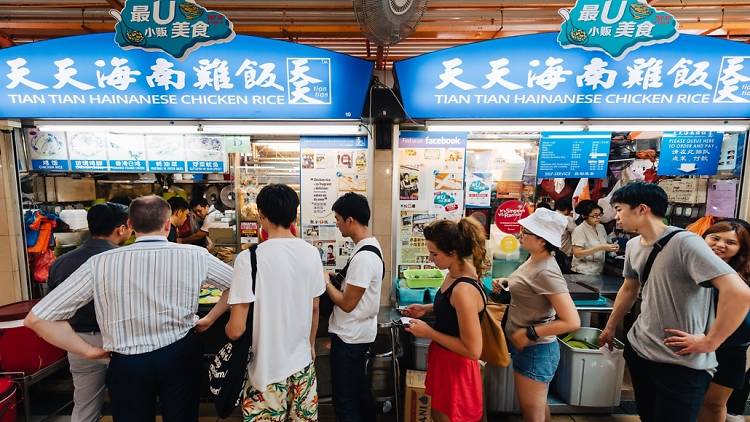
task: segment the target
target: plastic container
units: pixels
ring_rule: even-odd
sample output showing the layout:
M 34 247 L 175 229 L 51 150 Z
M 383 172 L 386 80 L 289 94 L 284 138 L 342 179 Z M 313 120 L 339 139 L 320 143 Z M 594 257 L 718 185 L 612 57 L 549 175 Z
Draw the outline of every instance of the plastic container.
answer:
M 615 348 L 611 351 L 589 350 L 572 347 L 560 340 L 560 362 L 555 379 L 557 392 L 564 401 L 572 405 L 590 407 L 614 407 L 619 405 L 621 393 L 625 362 L 623 355 L 624 345 L 615 339 Z M 598 345 L 598 340 L 601 330 L 594 328 L 581 328 L 573 334 L 573 339 Z
M 0 307 L 0 370 L 7 372 L 22 372 L 26 374 L 31 374 L 50 365 L 66 356 L 65 351 L 51 345 L 39 337 L 31 330 L 23 326 L 23 320 L 38 300 L 30 300 L 11 304 Z
M 410 269 L 404 271 L 404 277 L 409 288 L 431 288 L 440 287 L 444 279 L 444 275 L 440 270 L 434 269 Z
M 16 407 L 17 403 L 16 398 L 16 384 L 8 377 L 0 377 L 0 422 L 16 422 Z
M 427 351 L 430 344 L 431 340 L 424 338 L 413 337 L 414 351 L 414 369 L 424 371 L 427 369 Z
M 500 367 L 488 364 L 484 367 L 484 388 L 487 412 L 514 413 L 520 413 L 520 406 L 516 397 L 512 364 L 507 367 Z

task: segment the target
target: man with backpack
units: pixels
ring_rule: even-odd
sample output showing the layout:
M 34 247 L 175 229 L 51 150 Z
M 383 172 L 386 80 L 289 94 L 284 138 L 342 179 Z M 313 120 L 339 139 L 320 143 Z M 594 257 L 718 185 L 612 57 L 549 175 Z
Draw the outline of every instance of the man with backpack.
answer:
M 377 335 L 377 316 L 379 311 L 381 286 L 385 268 L 379 243 L 369 230 L 370 210 L 367 200 L 364 196 L 353 193 L 347 193 L 336 200 L 332 208 L 334 212 L 337 226 L 343 237 L 350 237 L 355 244 L 351 258 L 343 270 L 337 274 L 329 274 L 330 278 L 342 282 L 340 289 L 329 280 L 326 284 L 326 291 L 334 305 L 329 322 L 329 331 L 331 335 L 331 368 L 333 401 L 337 420 L 344 422 L 355 421 L 375 420 L 375 405 L 366 371 L 366 362 L 368 353 Z
M 629 184 L 614 192 L 611 201 L 617 213 L 617 219 L 625 231 L 640 234 L 627 243 L 623 275 L 625 279 L 615 301 L 614 309 L 600 337 L 600 344 L 612 344 L 616 328 L 635 303 L 640 291 L 642 296 L 641 312 L 627 335 L 628 340 L 624 354 L 631 374 L 638 412 L 642 421 L 695 421 L 717 363 L 714 351 L 739 325 L 750 307 L 750 290 L 732 268 L 714 254 L 699 236 L 662 223 L 668 203 L 667 194 L 657 185 L 638 182 Z M 712 323 L 712 291 L 711 286 L 716 288 L 721 292 L 715 319 Z

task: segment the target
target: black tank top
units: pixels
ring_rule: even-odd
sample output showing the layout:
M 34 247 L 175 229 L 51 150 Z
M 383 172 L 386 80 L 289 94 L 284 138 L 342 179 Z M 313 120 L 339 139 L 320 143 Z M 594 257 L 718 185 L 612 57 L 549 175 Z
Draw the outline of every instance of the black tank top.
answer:
M 484 293 L 476 280 L 466 277 L 462 277 L 457 279 L 444 293 L 439 289 L 435 297 L 433 308 L 433 312 L 436 318 L 434 329 L 444 334 L 456 337 L 460 337 L 459 327 L 456 310 L 450 302 L 451 297 L 454 287 L 460 283 L 464 282 L 472 285 L 478 289 L 483 299 L 484 305 L 483 309 L 479 313 L 480 322 L 484 314 L 486 306 L 486 301 Z

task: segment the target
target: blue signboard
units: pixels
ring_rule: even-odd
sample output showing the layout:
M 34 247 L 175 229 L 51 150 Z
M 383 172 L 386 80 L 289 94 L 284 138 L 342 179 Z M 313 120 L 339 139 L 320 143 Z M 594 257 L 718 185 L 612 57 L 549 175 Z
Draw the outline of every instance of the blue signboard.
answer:
M 147 165 L 145 160 L 109 160 L 109 170 L 112 172 L 147 172 Z
M 665 132 L 662 137 L 657 174 L 667 176 L 712 175 L 717 174 L 724 133 L 718 132 L 684 131 L 686 132 Z
M 485 41 L 434 52 L 395 63 L 395 71 L 407 114 L 414 118 L 439 119 L 510 119 L 653 118 L 746 118 L 750 116 L 750 44 L 683 34 L 671 43 L 640 47 L 618 62 L 602 52 L 586 51 L 578 48 L 566 49 L 559 46 L 554 32 Z
M 108 165 L 107 161 L 95 159 L 96 160 L 71 160 L 72 166 L 72 171 L 91 172 L 108 171 Z
M 45 171 L 69 171 L 70 168 L 68 160 L 31 160 L 31 164 L 32 170 Z
M 187 161 L 187 173 L 224 173 L 224 163 L 220 161 Z
M 602 178 L 606 177 L 611 139 L 611 132 L 582 132 L 578 133 L 564 132 L 543 132 L 540 141 L 537 174 L 538 178 Z
M 0 118 L 60 118 L 235 119 L 320 119 L 355 120 L 360 118 L 372 70 L 371 62 L 315 47 L 249 36 L 238 36 L 228 43 L 204 46 L 181 62 L 164 53 L 135 50 L 124 51 L 113 42 L 113 33 L 105 33 L 54 39 L 0 50 L 0 86 L 4 87 L 0 97 Z
M 367 137 L 343 136 L 302 136 L 300 139 L 300 148 L 305 149 L 367 149 L 368 145 Z
M 613 4 L 612 0 L 577 0 L 573 9 L 560 9 L 559 12 L 564 20 L 557 40 L 563 48 L 578 48 L 591 51 L 602 51 L 618 61 L 630 52 L 644 46 L 671 42 L 679 36 L 677 20 L 670 13 L 660 11 L 640 0 L 624 0 Z
M 401 131 L 399 139 L 399 148 L 465 148 L 467 140 L 467 132 L 451 132 Z
M 158 161 L 150 160 L 148 163 L 148 168 L 150 172 L 171 172 L 184 173 L 186 170 L 186 163 L 183 161 Z

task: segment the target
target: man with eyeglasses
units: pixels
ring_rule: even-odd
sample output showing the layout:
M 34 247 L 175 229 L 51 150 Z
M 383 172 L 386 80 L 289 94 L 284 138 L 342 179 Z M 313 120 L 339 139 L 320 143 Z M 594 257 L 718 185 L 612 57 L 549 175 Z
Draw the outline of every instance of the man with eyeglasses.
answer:
M 127 227 L 128 207 L 110 202 L 103 204 L 97 204 L 88 211 L 87 218 L 90 238 L 78 248 L 58 258 L 51 267 L 49 272 L 48 285 L 52 291 L 93 256 L 114 249 L 129 239 L 132 231 Z M 105 393 L 105 379 L 108 363 L 103 360 L 90 360 L 73 353 L 67 353 L 74 386 L 74 406 L 71 417 L 74 422 L 98 421 L 101 416 L 101 411 Z M 98 347 L 102 347 L 102 336 L 96 318 L 94 304 L 92 300 L 76 312 L 69 322 L 75 332 L 87 342 Z

